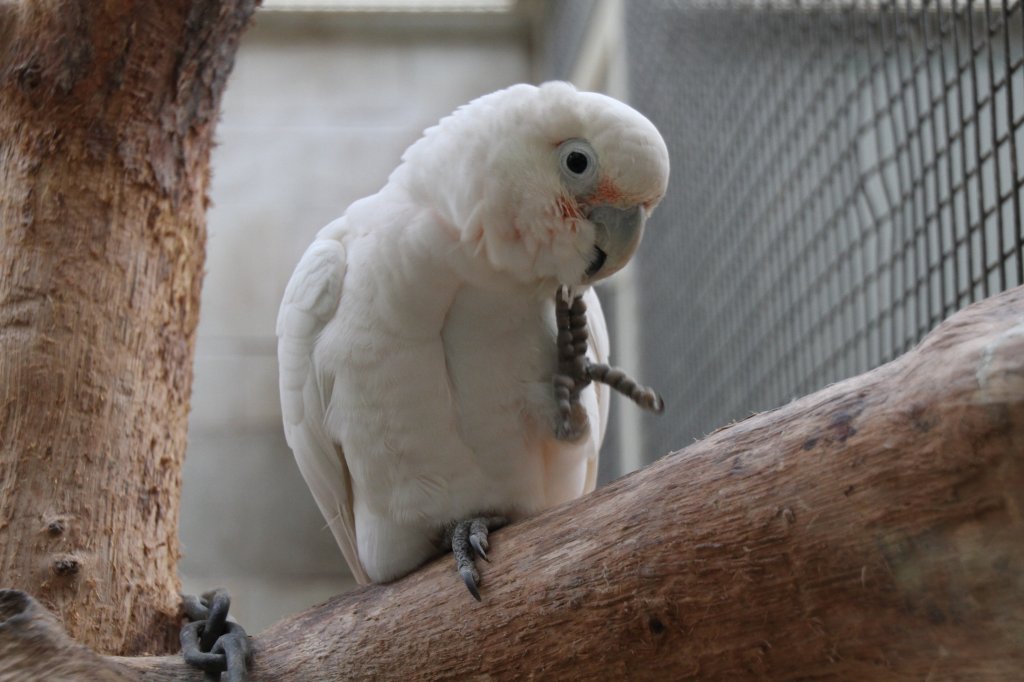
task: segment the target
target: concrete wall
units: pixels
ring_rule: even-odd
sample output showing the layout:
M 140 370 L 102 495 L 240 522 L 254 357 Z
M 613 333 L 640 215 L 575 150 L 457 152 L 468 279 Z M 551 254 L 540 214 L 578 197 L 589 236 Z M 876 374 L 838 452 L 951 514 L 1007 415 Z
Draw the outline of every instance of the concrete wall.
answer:
M 184 469 L 181 534 L 184 555 L 180 564 L 185 592 L 198 593 L 217 586 L 227 587 L 233 595 L 232 612 L 250 632 L 353 586 L 342 558 L 298 472 L 283 437 L 279 414 L 274 326 L 278 304 L 293 267 L 317 230 L 354 200 L 377 190 L 397 163 L 401 153 L 429 125 L 472 97 L 530 78 L 528 34 L 523 20 L 495 15 L 428 17 L 307 13 L 261 12 L 245 37 L 224 100 L 213 164 L 207 267 L 197 347 L 189 449 Z

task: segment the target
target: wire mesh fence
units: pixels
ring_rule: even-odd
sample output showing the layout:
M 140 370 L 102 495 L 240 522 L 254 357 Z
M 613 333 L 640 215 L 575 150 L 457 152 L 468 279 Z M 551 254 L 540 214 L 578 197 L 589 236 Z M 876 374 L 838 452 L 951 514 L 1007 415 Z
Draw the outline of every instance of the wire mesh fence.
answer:
M 1024 39 L 1024 2 L 671 2 L 628 2 L 626 14 L 632 102 L 662 129 L 674 157 L 669 196 L 653 218 L 636 268 L 644 363 L 639 376 L 655 379 L 673 408 L 671 417 L 646 422 L 645 451 L 651 458 L 681 446 L 723 424 L 882 364 L 910 348 L 946 316 L 971 302 L 1024 282 Z

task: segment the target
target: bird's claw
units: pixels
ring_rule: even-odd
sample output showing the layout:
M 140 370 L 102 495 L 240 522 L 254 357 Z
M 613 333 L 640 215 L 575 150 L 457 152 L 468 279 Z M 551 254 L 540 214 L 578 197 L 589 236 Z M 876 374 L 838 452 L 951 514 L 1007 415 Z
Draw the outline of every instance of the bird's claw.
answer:
M 470 593 L 478 601 L 482 601 L 479 590 L 480 576 L 475 564 L 474 555 L 489 562 L 486 551 L 489 547 L 488 533 L 506 524 L 508 520 L 503 517 L 477 517 L 454 523 L 446 532 L 446 543 L 451 549 L 455 559 L 457 570 Z
M 480 602 L 482 599 L 478 587 L 479 578 L 476 569 L 462 568 L 459 572 L 467 588 L 476 601 Z
M 660 395 L 652 389 L 640 384 L 621 369 L 600 363 L 590 363 L 588 367 L 588 373 L 593 381 L 603 383 L 630 399 L 642 408 L 657 414 L 663 413 L 665 408 L 664 401 Z
M 601 363 L 591 362 L 586 356 L 589 335 L 586 317 L 586 306 L 580 294 L 570 299 L 568 291 L 563 289 L 556 294 L 556 313 L 558 356 L 558 369 L 553 378 L 554 391 L 558 412 L 555 427 L 556 438 L 569 442 L 576 441 L 588 432 L 589 422 L 586 411 L 580 403 L 580 395 L 583 389 L 592 382 L 603 383 L 629 398 L 644 409 L 660 415 L 664 410 L 664 401 L 653 389 L 641 385 L 620 369 Z
M 490 559 L 487 557 L 486 550 L 489 545 L 486 536 L 481 536 L 471 533 L 469 537 L 469 541 L 473 548 L 477 556 L 490 563 Z

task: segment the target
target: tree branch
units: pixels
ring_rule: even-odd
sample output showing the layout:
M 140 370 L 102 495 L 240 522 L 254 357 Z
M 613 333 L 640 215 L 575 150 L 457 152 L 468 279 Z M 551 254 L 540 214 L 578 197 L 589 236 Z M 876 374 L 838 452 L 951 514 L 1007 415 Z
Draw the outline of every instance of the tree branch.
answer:
M 1024 519 L 1024 287 L 972 306 L 940 325 L 919 347 L 892 363 L 781 407 L 718 430 L 706 439 L 583 498 L 496 533 L 490 563 L 483 566 L 483 604 L 469 600 L 447 557 L 394 584 L 364 588 L 282 621 L 256 637 L 253 680 L 419 679 L 493 677 L 674 679 L 740 677 L 870 679 L 1015 678 L 1024 663 Z M 175 657 L 116 659 L 148 680 L 199 679 Z
M 15 0 L 0 0 L 0 45 L 9 45 L 14 32 L 14 26 L 16 22 L 20 3 Z M 4 69 L 5 65 L 3 60 L 0 60 L 0 72 Z
M 75 643 L 65 632 L 55 617 L 24 592 L 15 590 L 0 590 L 0 678 L 7 680 L 94 680 L 106 682 L 129 682 L 135 678 L 128 670 L 104 659 L 85 646 Z
M 0 45 L 5 47 L 0 53 L 0 83 L 8 78 L 8 72 L 12 65 L 14 56 L 11 47 L 17 37 L 17 29 L 25 4 L 16 0 L 0 0 Z

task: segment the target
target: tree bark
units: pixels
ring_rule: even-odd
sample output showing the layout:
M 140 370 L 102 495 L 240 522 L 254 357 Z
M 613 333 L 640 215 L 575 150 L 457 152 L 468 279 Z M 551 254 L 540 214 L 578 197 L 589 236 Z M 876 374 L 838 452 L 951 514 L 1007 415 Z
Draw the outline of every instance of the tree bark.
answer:
M 131 671 L 113 662 L 107 661 L 88 648 L 71 640 L 54 617 L 23 591 L 0 590 L 0 679 L 5 681 L 74 680 L 105 682 L 128 682 L 136 678 Z
M 193 347 L 203 266 L 209 154 L 220 98 L 242 29 L 253 10 L 253 0 L 163 0 L 159 2 L 42 0 L 0 4 L 0 253 L 0 575 L 5 586 L 27 590 L 56 612 L 75 640 L 108 653 L 164 652 L 178 648 L 177 528 L 181 463 L 185 449 Z
M 706 439 L 585 497 L 494 534 L 489 564 L 482 565 L 484 603 L 470 599 L 446 556 L 395 584 L 362 588 L 276 624 L 255 639 L 254 681 L 376 679 L 835 679 L 882 680 L 1017 679 L 1024 664 L 1024 288 L 1018 288 L 961 311 L 938 327 L 920 346 L 892 363 L 776 409 L 720 429 Z M 145 680 L 199 680 L 177 657 L 108 659 Z

